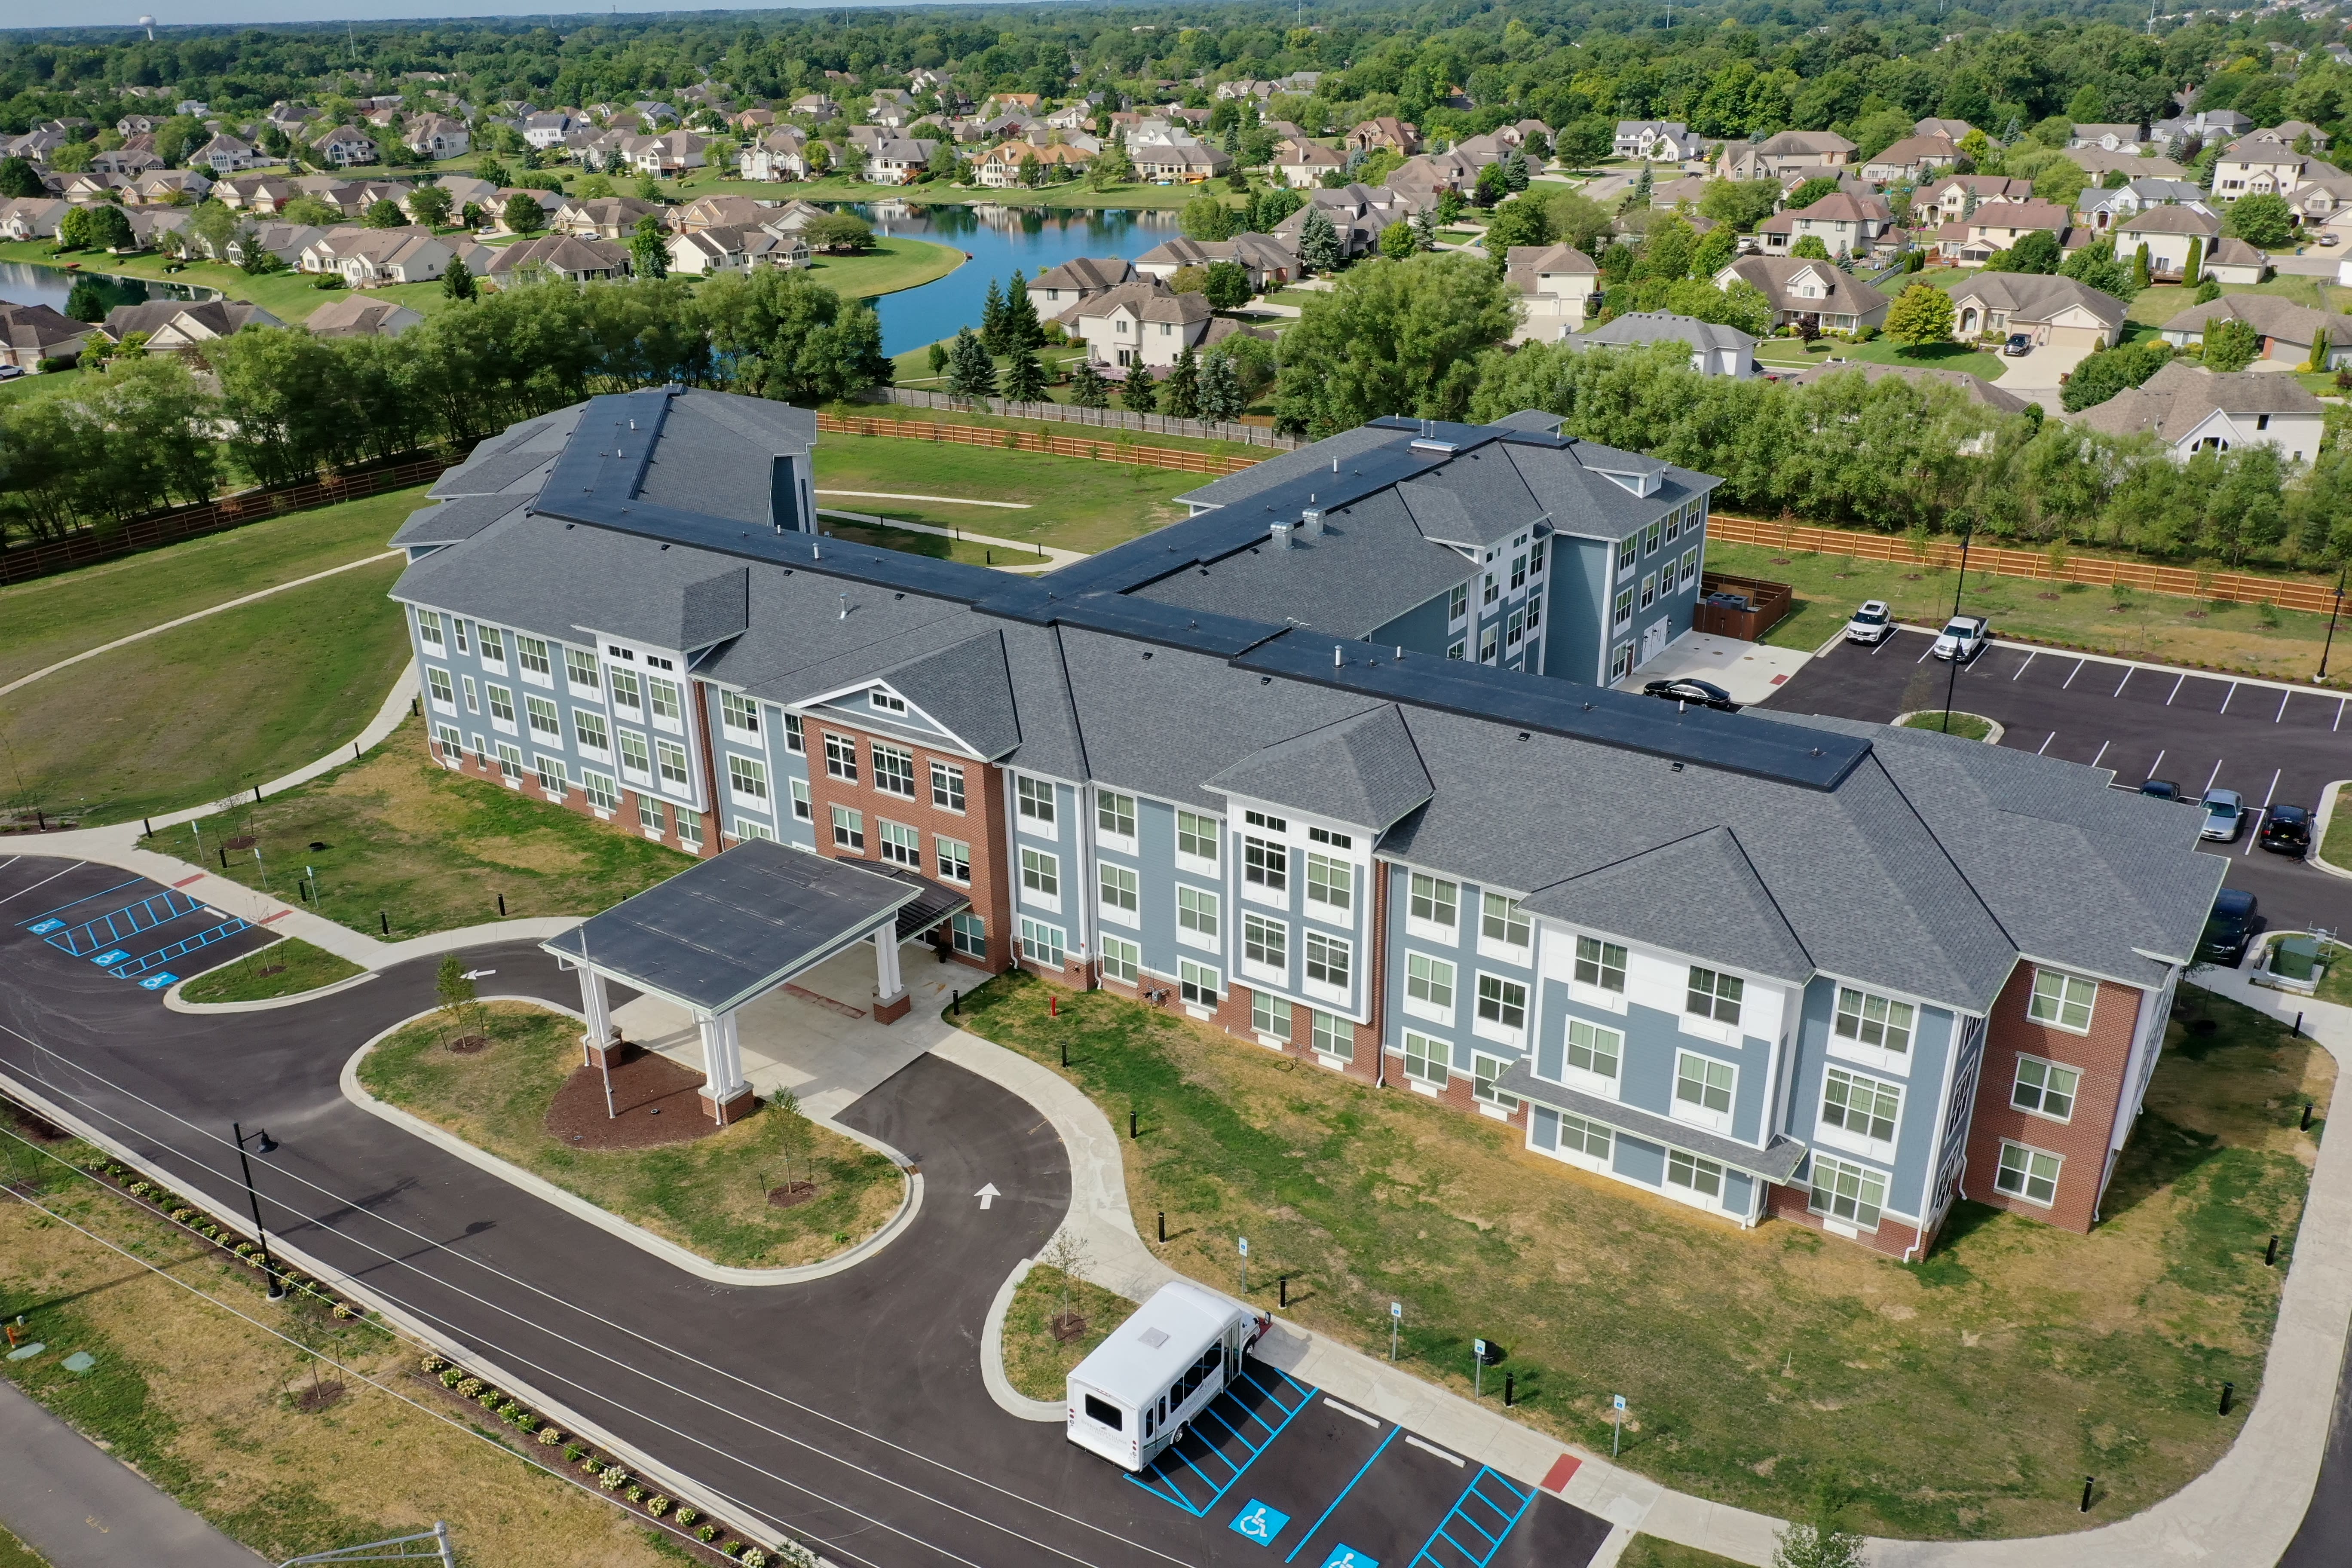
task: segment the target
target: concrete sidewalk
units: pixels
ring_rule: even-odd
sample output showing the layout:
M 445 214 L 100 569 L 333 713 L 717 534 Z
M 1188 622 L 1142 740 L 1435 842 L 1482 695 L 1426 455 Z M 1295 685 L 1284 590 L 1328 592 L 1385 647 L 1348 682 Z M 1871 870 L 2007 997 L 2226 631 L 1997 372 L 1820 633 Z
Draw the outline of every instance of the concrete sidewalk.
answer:
M 7 1383 L 0 1381 L 0 1452 L 9 1456 L 6 1485 L 0 1487 L 0 1521 L 57 1568 L 117 1568 L 127 1563 L 170 1563 L 174 1568 L 256 1568 L 263 1560 L 187 1510 Z

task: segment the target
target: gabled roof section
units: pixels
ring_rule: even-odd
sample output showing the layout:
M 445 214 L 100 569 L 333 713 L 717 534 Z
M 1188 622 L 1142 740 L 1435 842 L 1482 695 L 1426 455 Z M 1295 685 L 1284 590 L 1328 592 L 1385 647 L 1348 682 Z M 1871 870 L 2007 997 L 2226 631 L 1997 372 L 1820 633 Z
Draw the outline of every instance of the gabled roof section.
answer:
M 976 635 L 942 648 L 924 653 L 880 671 L 878 679 L 984 758 L 998 759 L 1020 744 L 1021 731 L 1001 628 L 979 622 Z
M 1266 801 L 1381 832 L 1431 799 L 1434 789 L 1397 706 L 1384 704 L 1322 728 L 1278 742 L 1246 756 L 1205 781 L 1204 787 L 1213 792 Z
M 1748 972 L 1801 984 L 1811 977 L 1815 964 L 1731 829 L 1720 825 L 1538 890 L 1523 901 L 1527 908 L 1553 918 L 1672 951 L 1709 957 Z
M 528 496 L 493 494 L 462 497 L 424 508 L 411 514 L 389 542 L 395 548 L 441 546 L 473 538 L 503 518 L 517 512 L 530 503 Z
M 664 645 L 684 650 L 698 650 L 740 634 L 749 627 L 750 569 L 746 566 L 733 566 L 709 577 L 685 584 L 677 593 L 678 641 Z

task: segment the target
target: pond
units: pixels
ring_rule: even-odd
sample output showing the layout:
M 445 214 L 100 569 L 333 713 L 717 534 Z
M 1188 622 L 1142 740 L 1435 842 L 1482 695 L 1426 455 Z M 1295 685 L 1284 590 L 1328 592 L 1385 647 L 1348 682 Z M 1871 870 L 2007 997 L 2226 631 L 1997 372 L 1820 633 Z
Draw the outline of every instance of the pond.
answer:
M 36 263 L 0 261 L 0 300 L 18 304 L 44 304 L 78 319 L 100 319 L 115 306 L 166 299 L 203 300 L 219 298 L 219 291 L 208 287 L 112 276 L 89 270 L 74 270 Z M 76 289 L 81 290 L 90 306 L 78 314 L 69 308 Z
M 847 205 L 844 208 L 870 222 L 877 235 L 917 238 L 958 247 L 972 258 L 940 279 L 874 300 L 882 326 L 884 353 L 896 355 L 952 335 L 961 326 L 979 327 L 989 282 L 1003 283 L 1017 268 L 1029 278 L 1081 255 L 1133 258 L 1180 235 L 1176 212 L 1164 210 L 1050 211 L 988 205 L 924 206 L 887 200 Z

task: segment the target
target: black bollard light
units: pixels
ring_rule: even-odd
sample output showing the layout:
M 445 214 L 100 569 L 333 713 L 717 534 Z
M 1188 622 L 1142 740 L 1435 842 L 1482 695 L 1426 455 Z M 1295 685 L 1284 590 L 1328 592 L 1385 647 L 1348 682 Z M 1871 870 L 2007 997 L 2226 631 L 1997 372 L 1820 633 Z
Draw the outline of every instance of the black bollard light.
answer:
M 950 1011 L 951 1016 L 960 1016 L 961 990 L 951 992 L 951 1000 Z
M 389 936 L 389 927 L 388 911 L 380 910 L 380 920 L 383 934 Z
M 500 919 L 506 918 L 507 913 L 505 901 L 502 892 L 497 896 L 497 904 Z
M 2095 1477 L 2086 1476 L 2080 1509 L 2081 1512 L 2087 1513 L 2091 1508 Z
M 2234 1389 L 2234 1383 L 2225 1382 L 2222 1387 L 2218 1412 L 2220 1415 L 2225 1416 L 2231 1413 Z
M 1165 1211 L 1158 1211 L 1158 1237 L 1160 1244 L 1164 1245 L 1167 1241 L 1166 1220 Z
M 2301 1131 L 2309 1131 L 2313 1120 L 2314 1103 L 2307 1100 L 2301 1115 Z
M 1504 1398 L 1504 1404 L 1507 1408 L 1515 1405 L 1515 1373 L 1507 1373 Z
M 1139 1138 L 1138 1112 L 1130 1110 L 1130 1141 Z
M 2279 1237 L 2273 1233 L 2269 1238 L 2265 1257 L 2265 1267 L 2274 1267 L 2277 1256 Z
M 1287 1300 L 1287 1277 L 1285 1275 L 1278 1278 L 1278 1305 L 1286 1310 Z

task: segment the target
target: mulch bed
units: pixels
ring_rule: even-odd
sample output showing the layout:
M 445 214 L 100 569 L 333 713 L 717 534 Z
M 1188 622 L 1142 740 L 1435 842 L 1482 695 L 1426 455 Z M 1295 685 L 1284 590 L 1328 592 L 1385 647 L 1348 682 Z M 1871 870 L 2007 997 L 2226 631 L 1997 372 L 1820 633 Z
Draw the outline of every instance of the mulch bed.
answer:
M 1057 1342 L 1067 1342 L 1076 1340 L 1087 1331 L 1087 1321 L 1082 1315 L 1074 1312 L 1054 1315 L 1049 1321 L 1049 1329 Z
M 342 1400 L 347 1391 L 343 1384 L 337 1381 L 325 1381 L 304 1386 L 295 1396 L 294 1402 L 298 1408 L 307 1413 L 317 1413 L 331 1407 Z
M 491 1042 L 488 1037 L 480 1034 L 460 1036 L 447 1042 L 446 1048 L 453 1054 L 467 1055 L 478 1054 L 487 1049 Z
M 547 1132 L 571 1147 L 585 1149 L 640 1149 L 690 1142 L 720 1131 L 701 1106 L 698 1091 L 704 1081 L 703 1075 L 635 1045 L 625 1047 L 621 1061 L 610 1069 L 615 1117 L 607 1117 L 603 1070 L 590 1065 L 576 1068 L 554 1098 L 545 1121 Z
M 814 1183 L 808 1181 L 794 1181 L 770 1189 L 766 1195 L 768 1205 L 772 1208 L 786 1209 L 812 1201 L 815 1194 Z

